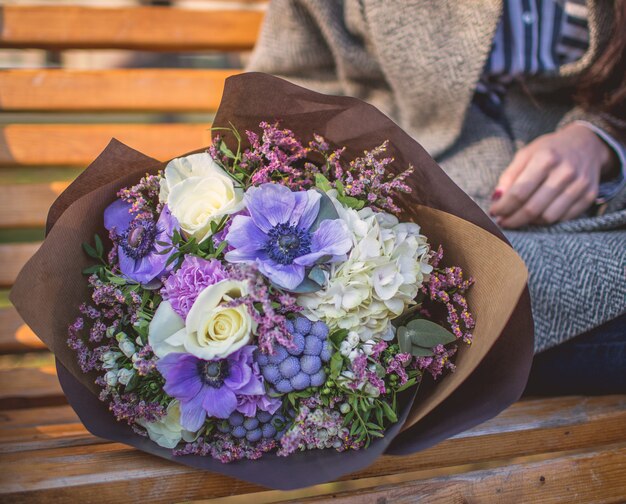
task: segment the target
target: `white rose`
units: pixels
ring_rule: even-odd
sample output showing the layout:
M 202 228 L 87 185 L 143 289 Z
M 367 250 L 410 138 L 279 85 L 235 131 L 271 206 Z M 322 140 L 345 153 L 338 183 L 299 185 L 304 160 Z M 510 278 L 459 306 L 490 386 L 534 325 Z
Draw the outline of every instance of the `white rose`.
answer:
M 190 177 L 204 177 L 213 174 L 224 174 L 223 170 L 213 159 L 207 152 L 189 155 L 189 156 L 174 159 L 168 163 L 163 173 L 163 176 L 160 181 L 160 188 L 159 199 L 161 203 L 167 203 L 170 190 L 177 184 Z
M 144 420 L 138 420 L 137 423 L 144 427 L 148 434 L 149 438 L 160 446 L 171 449 L 175 448 L 179 442 L 183 439 L 188 442 L 194 441 L 197 435 L 183 429 L 180 423 L 180 417 L 181 415 L 179 401 L 173 400 L 168 406 L 166 415 L 155 422 L 147 422 Z
M 161 358 L 172 352 L 186 352 L 205 360 L 224 358 L 240 348 L 250 343 L 256 324 L 244 305 L 230 308 L 224 306 L 231 301 L 247 294 L 247 285 L 242 281 L 224 280 L 204 289 L 193 304 L 185 321 L 173 310 L 169 302 L 165 301 L 160 304 L 149 327 L 149 341 L 156 355 Z
M 160 200 L 167 204 L 172 214 L 177 220 L 182 230 L 194 237 L 200 242 L 206 239 L 210 235 L 212 222 L 218 222 L 226 215 L 235 213 L 243 209 L 244 205 L 243 197 L 244 192 L 242 187 L 235 187 L 235 182 L 225 171 L 218 166 L 208 154 L 204 153 L 173 160 L 166 168 L 160 184 Z

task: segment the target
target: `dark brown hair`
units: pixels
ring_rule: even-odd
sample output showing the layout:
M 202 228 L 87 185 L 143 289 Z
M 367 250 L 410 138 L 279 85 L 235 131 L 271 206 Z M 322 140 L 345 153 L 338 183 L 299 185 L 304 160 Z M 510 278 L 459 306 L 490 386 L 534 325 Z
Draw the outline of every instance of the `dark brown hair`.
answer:
M 613 24 L 607 45 L 601 55 L 581 78 L 576 97 L 580 104 L 587 108 L 608 113 L 626 121 L 626 0 L 615 0 Z

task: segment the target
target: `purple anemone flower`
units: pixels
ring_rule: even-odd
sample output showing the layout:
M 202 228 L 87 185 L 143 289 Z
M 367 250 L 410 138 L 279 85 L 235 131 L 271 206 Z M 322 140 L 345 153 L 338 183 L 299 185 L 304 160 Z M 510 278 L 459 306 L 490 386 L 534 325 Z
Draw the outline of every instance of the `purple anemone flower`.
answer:
M 275 184 L 264 184 L 258 187 L 252 187 L 246 192 L 245 201 L 249 216 L 239 215 L 234 217 L 226 239 L 233 249 L 224 256 L 226 260 L 233 263 L 256 263 L 261 273 L 268 277 L 273 283 L 288 290 L 293 290 L 304 281 L 306 268 L 320 262 L 332 262 L 341 259 L 350 249 L 352 245 L 351 235 L 342 219 L 325 219 L 312 229 L 320 211 L 321 194 L 314 190 L 293 192 L 286 187 Z
M 169 395 L 179 400 L 181 411 L 181 424 L 184 429 L 195 432 L 204 424 L 207 416 L 224 419 L 234 412 L 238 405 L 240 396 L 256 396 L 265 394 L 262 378 L 253 371 L 253 352 L 257 347 L 250 345 L 241 348 L 224 359 L 207 361 L 185 353 L 170 353 L 157 362 L 157 368 L 165 380 L 164 390 Z
M 113 233 L 114 240 L 118 247 L 119 264 L 121 272 L 131 279 L 144 285 L 148 284 L 163 273 L 166 269 L 166 265 L 169 255 L 161 253 L 166 247 L 160 245 L 156 242 L 171 243 L 172 234 L 177 225 L 176 219 L 172 216 L 167 206 L 164 207 L 158 221 L 131 212 L 131 204 L 118 199 L 106 208 L 104 214 L 104 224 L 106 229 Z

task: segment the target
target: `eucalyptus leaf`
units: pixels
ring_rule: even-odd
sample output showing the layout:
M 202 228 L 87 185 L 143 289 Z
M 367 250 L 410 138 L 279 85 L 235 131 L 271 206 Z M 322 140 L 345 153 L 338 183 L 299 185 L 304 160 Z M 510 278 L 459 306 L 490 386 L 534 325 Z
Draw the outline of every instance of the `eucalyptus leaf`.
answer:
M 310 232 L 312 233 L 317 230 L 322 221 L 327 220 L 334 220 L 340 218 L 331 199 L 322 191 L 318 191 L 321 195 L 320 203 L 319 212 L 317 217 L 310 228 Z
M 308 274 L 307 277 L 311 280 L 315 282 L 321 287 L 323 286 L 326 280 L 326 277 L 324 273 L 324 270 L 318 266 L 314 266 Z
M 456 337 L 450 332 L 441 326 L 425 319 L 415 319 L 406 324 L 407 332 L 410 337 L 412 344 L 425 348 L 432 348 L 440 344 L 444 345 L 456 341 Z
M 429 349 L 414 345 L 413 347 L 412 345 L 410 352 L 413 356 L 418 357 L 430 357 L 434 355 L 433 351 Z
M 401 353 L 410 353 L 412 347 L 410 338 L 407 332 L 407 328 L 403 326 L 398 328 L 397 333 L 397 337 Z

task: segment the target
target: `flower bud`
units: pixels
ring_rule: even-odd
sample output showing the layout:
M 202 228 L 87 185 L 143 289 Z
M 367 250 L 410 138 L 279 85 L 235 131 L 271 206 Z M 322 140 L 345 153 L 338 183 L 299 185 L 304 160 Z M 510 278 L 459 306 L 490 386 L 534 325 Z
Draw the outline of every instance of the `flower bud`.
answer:
M 118 358 L 122 356 L 122 354 L 118 352 L 111 351 L 107 351 L 101 355 L 100 359 L 103 363 L 103 369 L 115 369 L 118 367 L 116 362 Z
M 342 403 L 339 409 L 340 409 L 340 412 L 345 415 L 346 414 L 350 411 L 351 408 L 349 404 L 347 403 Z
M 104 378 L 108 386 L 113 387 L 118 383 L 117 374 L 115 371 L 109 371 L 105 374 Z
M 128 339 L 127 334 L 124 332 L 118 332 L 115 337 L 118 342 L 121 342 Z
M 123 340 L 119 343 L 119 347 L 126 357 L 132 357 L 136 350 L 134 345 L 130 340 L 126 339 L 127 340 Z
M 120 383 L 124 385 L 128 385 L 129 382 L 134 375 L 135 371 L 131 369 L 122 368 L 118 372 L 117 378 Z

